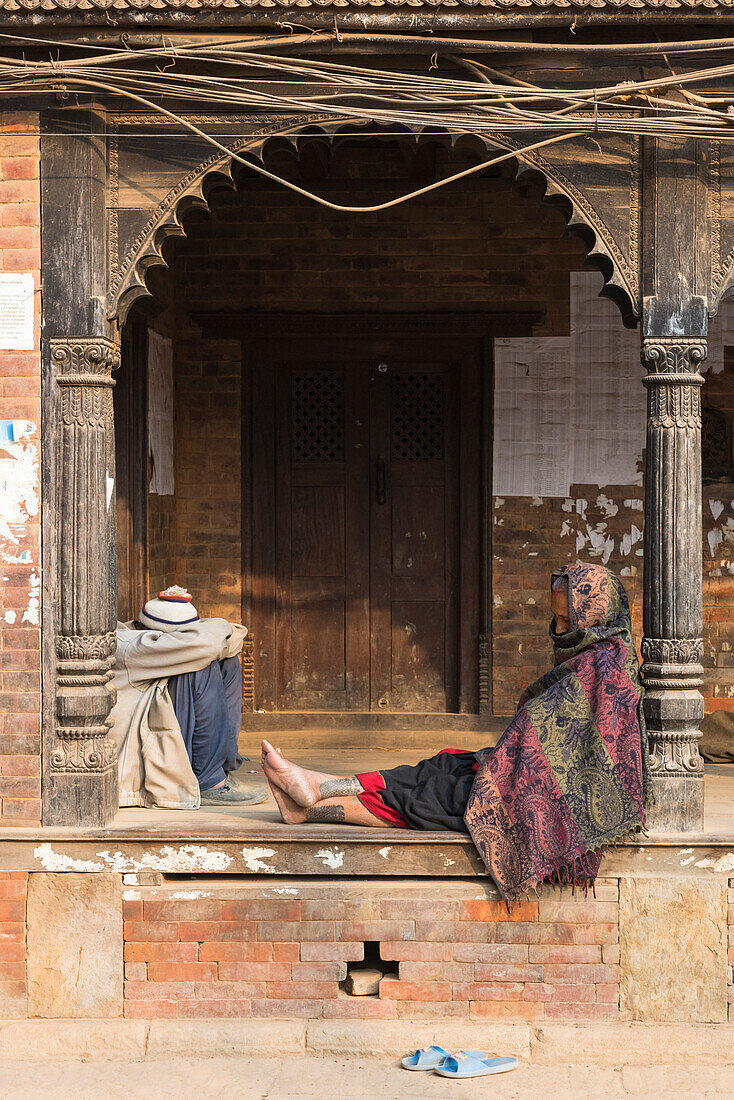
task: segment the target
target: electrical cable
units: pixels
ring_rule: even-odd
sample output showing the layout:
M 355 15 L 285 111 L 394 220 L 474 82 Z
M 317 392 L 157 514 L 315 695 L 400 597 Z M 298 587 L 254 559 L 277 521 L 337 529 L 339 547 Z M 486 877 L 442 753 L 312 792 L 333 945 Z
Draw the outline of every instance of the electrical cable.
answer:
M 107 50 L 66 40 L 52 42 L 0 33 L 0 39 L 44 45 L 58 52 L 48 60 L 0 56 L 0 101 L 17 100 L 17 96 L 101 96 L 122 100 L 180 127 L 242 165 L 320 205 L 342 212 L 369 213 L 387 209 L 513 158 L 562 142 L 592 136 L 597 143 L 602 135 L 704 137 L 722 141 L 734 141 L 734 86 L 734 62 L 674 74 L 667 56 L 712 51 L 710 42 L 662 44 L 652 52 L 667 64 L 668 72 L 643 79 L 588 87 L 543 87 L 451 51 L 450 47 L 460 41 L 464 50 L 468 40 L 431 38 L 437 56 L 428 73 L 411 73 L 259 52 L 264 43 L 270 46 L 277 39 L 249 38 L 225 43 L 215 40 L 178 47 L 171 39 L 151 48 Z M 193 101 L 200 110 L 273 110 L 283 115 L 285 137 L 289 113 L 323 114 L 323 120 L 356 126 L 358 138 L 366 136 L 367 128 L 403 126 L 410 130 L 495 137 L 501 146 L 502 135 L 523 134 L 526 140 L 519 147 L 389 201 L 371 206 L 347 206 L 335 203 L 272 172 L 256 159 L 243 157 L 181 112 L 181 107 Z M 81 57 L 61 58 L 60 50 L 69 47 L 97 51 Z M 564 48 L 546 43 L 521 43 L 542 54 Z M 461 77 L 438 72 L 439 61 L 464 70 Z M 715 40 L 716 51 L 734 52 L 734 40 Z M 690 91 L 691 85 L 717 84 L 706 96 Z M 332 34 L 295 36 L 308 42 L 332 40 Z M 683 103 L 667 99 L 663 93 L 672 89 L 683 93 Z M 497 43 L 474 43 L 471 49 L 493 50 Z M 210 69 L 220 65 L 227 77 Z M 405 36 L 383 36 L 394 42 Z M 652 44 L 638 44 L 642 52 Z

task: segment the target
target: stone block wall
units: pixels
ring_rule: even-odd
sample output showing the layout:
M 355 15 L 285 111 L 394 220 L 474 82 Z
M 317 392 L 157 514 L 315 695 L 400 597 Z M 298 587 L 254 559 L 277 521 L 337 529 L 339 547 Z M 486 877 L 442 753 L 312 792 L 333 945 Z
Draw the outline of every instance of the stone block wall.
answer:
M 734 879 L 730 879 L 729 882 L 727 913 L 728 929 L 728 962 L 727 987 L 729 1021 L 734 1023 Z
M 0 350 L 0 554 L 0 824 L 26 824 L 40 820 L 40 489 L 39 466 L 40 428 L 40 183 L 39 125 L 37 113 L 0 113 L 0 273 L 33 274 L 35 296 L 33 347 L 26 350 Z

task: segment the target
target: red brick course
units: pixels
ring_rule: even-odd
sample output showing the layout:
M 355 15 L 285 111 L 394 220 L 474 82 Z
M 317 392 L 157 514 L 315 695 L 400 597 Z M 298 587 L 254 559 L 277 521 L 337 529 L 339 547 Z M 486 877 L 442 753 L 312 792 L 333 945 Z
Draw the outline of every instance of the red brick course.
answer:
M 27 872 L 0 872 L 0 1018 L 24 1018 L 27 1013 L 25 952 L 27 877 Z
M 40 636 L 37 613 L 31 604 L 32 593 L 37 598 L 40 561 L 40 514 L 30 512 L 21 530 L 13 530 L 17 541 L 1 548 L 2 572 L 0 583 L 0 824 L 31 824 L 40 820 Z M 0 113 L 0 272 L 33 273 L 36 290 L 35 335 L 33 351 L 0 351 L 0 420 L 29 421 L 33 426 L 26 436 L 27 448 L 40 448 L 40 169 L 38 117 L 35 113 Z
M 612 1019 L 618 1015 L 618 965 L 602 954 L 617 943 L 617 883 L 599 882 L 596 897 L 559 897 L 550 889 L 510 911 L 497 898 L 476 899 L 476 890 L 467 884 L 465 898 L 453 885 L 446 899 L 388 889 L 382 898 L 377 886 L 358 895 L 347 885 L 342 898 L 336 885 L 323 897 L 310 896 L 308 886 L 298 889 L 302 897 L 276 898 L 269 887 L 233 888 L 234 897 L 222 888 L 201 899 L 175 899 L 162 888 L 142 888 L 142 898 L 125 902 L 126 1015 L 133 1017 L 205 1017 L 248 1016 L 295 1018 L 406 1018 L 477 1017 L 531 1020 L 556 1019 Z M 378 942 L 386 974 L 377 997 L 350 997 L 341 987 L 350 964 L 363 960 L 365 942 Z

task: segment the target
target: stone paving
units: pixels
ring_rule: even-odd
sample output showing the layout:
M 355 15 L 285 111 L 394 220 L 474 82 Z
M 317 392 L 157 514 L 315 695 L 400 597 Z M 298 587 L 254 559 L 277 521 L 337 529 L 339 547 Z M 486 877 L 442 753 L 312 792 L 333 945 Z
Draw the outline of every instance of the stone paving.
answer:
M 426 1100 L 458 1094 L 469 1100 L 490 1096 L 495 1100 L 651 1100 L 729 1100 L 734 1094 L 734 1067 L 666 1065 L 607 1068 L 583 1065 L 521 1065 L 516 1071 L 500 1076 L 456 1083 L 432 1075 L 407 1073 L 388 1057 L 365 1060 L 315 1058 L 311 1056 L 287 1056 L 283 1058 L 213 1058 L 99 1062 L 3 1062 L 0 1066 L 0 1096 L 5 1100 L 185 1100 L 232 1100 L 353 1100 L 378 1097 L 383 1100 Z

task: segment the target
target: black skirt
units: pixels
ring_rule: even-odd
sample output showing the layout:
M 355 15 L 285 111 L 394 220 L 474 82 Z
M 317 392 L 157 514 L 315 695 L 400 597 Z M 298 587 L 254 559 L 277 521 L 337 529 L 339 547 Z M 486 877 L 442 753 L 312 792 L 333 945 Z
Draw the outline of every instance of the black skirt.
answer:
M 444 751 L 415 765 L 404 765 L 378 772 L 357 775 L 366 792 L 359 799 L 371 813 L 392 825 L 424 830 L 467 831 L 463 818 L 477 766 L 476 753 L 451 750 Z

